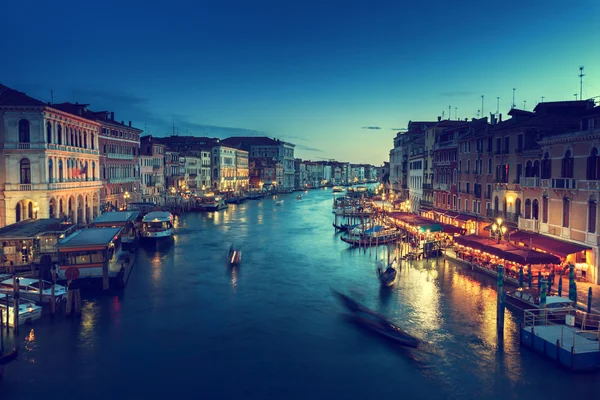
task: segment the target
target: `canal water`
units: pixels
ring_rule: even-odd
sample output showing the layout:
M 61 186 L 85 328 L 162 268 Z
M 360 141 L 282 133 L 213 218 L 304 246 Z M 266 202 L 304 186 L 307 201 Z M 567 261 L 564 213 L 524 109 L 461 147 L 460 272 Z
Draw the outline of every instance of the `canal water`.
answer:
M 570 374 L 518 345 L 518 320 L 508 311 L 503 346 L 498 345 L 495 326 L 496 304 L 495 281 L 440 260 L 404 263 L 396 287 L 382 292 L 375 274 L 375 251 L 351 249 L 333 232 L 332 191 L 323 189 L 306 192 L 301 200 L 296 200 L 296 194 L 282 195 L 285 204 L 276 207 L 273 198 L 247 202 L 217 213 L 191 214 L 178 218 L 174 244 L 166 248 L 140 250 L 129 284 L 123 293 L 85 298 L 81 320 L 58 317 L 52 322 L 47 316 L 22 330 L 18 340 L 22 345 L 20 359 L 6 367 L 6 378 L 0 385 L 0 399 L 83 398 L 87 399 L 183 397 L 213 399 L 237 398 L 252 399 L 370 399 L 390 396 L 420 399 L 553 399 L 576 398 L 593 394 L 600 374 Z M 332 297 L 331 288 L 350 293 L 426 342 L 421 349 L 402 349 L 362 330 L 347 320 L 340 304 Z M 226 254 L 233 241 L 243 249 L 243 264 L 235 271 L 226 266 Z M 385 250 L 379 249 L 376 256 L 385 258 Z

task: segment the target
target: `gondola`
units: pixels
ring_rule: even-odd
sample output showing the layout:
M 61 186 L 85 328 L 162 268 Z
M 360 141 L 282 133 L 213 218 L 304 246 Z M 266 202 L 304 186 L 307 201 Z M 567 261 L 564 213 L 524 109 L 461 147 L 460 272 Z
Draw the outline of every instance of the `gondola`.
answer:
M 16 359 L 18 355 L 18 346 L 11 351 L 4 355 L 0 355 L 0 365 L 4 365 Z
M 345 242 L 354 246 L 373 246 L 382 245 L 386 244 L 393 243 L 401 239 L 401 234 L 393 234 L 395 235 L 390 235 L 378 237 L 359 237 L 355 238 L 351 237 L 341 237 L 340 239 Z
M 332 292 L 345 307 L 351 312 L 356 312 L 360 310 L 367 310 L 357 302 L 348 296 L 341 293 L 333 289 L 331 289 Z
M 397 277 L 397 272 L 395 268 L 393 268 L 390 264 L 385 270 L 382 268 L 378 268 L 378 276 L 382 287 L 388 287 L 392 286 L 395 282 Z

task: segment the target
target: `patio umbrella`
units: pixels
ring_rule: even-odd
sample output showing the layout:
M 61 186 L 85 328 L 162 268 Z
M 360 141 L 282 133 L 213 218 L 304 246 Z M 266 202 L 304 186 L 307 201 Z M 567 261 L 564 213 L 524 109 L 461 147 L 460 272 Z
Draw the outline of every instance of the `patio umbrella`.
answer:
M 519 288 L 522 288 L 523 286 L 524 277 L 523 266 L 520 266 L 519 271 Z
M 528 288 L 531 289 L 532 287 L 532 282 L 533 278 L 532 275 L 531 266 L 528 266 Z
M 575 304 L 577 301 L 577 295 L 575 279 L 574 266 L 573 264 L 570 264 L 569 269 L 569 299 L 573 301 Z
M 562 296 L 562 287 L 563 283 L 562 276 L 562 270 L 560 274 L 559 273 L 558 288 L 558 295 L 559 297 Z
M 539 308 L 542 309 L 546 307 L 546 299 L 547 295 L 546 286 L 547 286 L 546 281 L 547 280 L 543 279 L 541 281 L 541 288 L 539 304 Z

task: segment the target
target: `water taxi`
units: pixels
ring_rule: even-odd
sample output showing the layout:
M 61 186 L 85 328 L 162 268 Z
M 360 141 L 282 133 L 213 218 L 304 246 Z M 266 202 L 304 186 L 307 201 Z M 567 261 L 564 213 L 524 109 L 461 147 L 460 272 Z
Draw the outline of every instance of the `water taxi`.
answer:
M 38 279 L 24 278 L 19 278 L 19 290 L 20 298 L 35 302 L 48 303 L 51 301 L 51 289 L 52 285 L 50 282 L 42 280 L 40 288 L 40 282 Z M 0 293 L 12 295 L 14 292 L 13 278 L 3 280 L 0 284 Z M 66 288 L 60 285 L 55 285 L 55 302 L 58 303 L 66 299 L 67 291 L 66 293 Z
M 344 190 L 345 190 L 343 186 L 334 186 L 332 189 L 333 192 L 344 192 Z
M 170 212 L 158 211 L 147 213 L 142 222 L 142 227 L 140 233 L 140 238 L 148 240 L 155 240 L 169 239 L 173 237 L 173 216 Z
M 213 212 L 228 208 L 228 204 L 224 200 L 224 199 L 219 196 L 215 196 L 211 192 L 205 196 L 197 198 L 195 207 L 193 209 L 196 211 L 204 211 Z

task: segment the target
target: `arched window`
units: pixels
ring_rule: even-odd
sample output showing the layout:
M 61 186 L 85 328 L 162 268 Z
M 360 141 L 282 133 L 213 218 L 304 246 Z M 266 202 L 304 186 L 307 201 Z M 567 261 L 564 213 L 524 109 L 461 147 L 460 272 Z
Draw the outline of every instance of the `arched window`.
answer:
M 83 147 L 83 136 L 81 130 L 79 130 L 77 131 L 78 139 L 78 147 Z
M 75 146 L 75 139 L 73 129 L 69 127 L 68 129 L 70 137 L 70 141 L 69 145 L 71 146 Z
M 92 135 L 91 133 L 90 146 L 93 151 L 95 148 L 95 136 L 92 132 Z
M 528 197 L 525 201 L 525 219 L 531 219 L 531 201 Z
M 462 160 L 460 160 L 459 163 L 458 172 L 459 170 L 462 174 Z
M 592 233 L 596 233 L 597 217 L 597 205 L 596 200 L 594 196 L 591 196 L 588 202 L 588 229 L 587 227 L 588 232 Z
M 96 180 L 96 175 L 95 168 L 96 170 L 95 162 L 92 162 L 92 180 Z
M 515 201 L 515 214 L 517 218 L 520 217 L 521 213 L 521 201 L 518 197 Z
M 532 176 L 535 177 L 540 177 L 540 162 L 539 160 L 535 160 L 533 164 L 532 171 Z
M 564 178 L 573 178 L 573 158 L 571 155 L 571 151 L 567 150 L 564 155 L 563 160 L 562 158 L 561 173 L 561 177 Z
M 549 204 L 548 203 L 549 201 L 547 196 L 543 196 L 542 201 L 543 210 L 542 211 L 542 223 L 548 223 Z
M 51 183 L 54 181 L 53 166 L 53 162 L 51 158 L 48 161 L 48 182 Z
M 592 149 L 587 161 L 587 165 L 586 180 L 600 180 L 600 158 L 598 155 L 598 150 L 594 147 Z
M 504 197 L 503 202 L 503 211 L 504 217 L 506 220 L 508 211 L 507 199 L 508 198 Z
M 563 207 L 562 226 L 565 227 L 569 227 L 570 223 L 570 199 L 564 197 L 563 202 Z
M 457 184 L 457 169 L 454 169 L 454 173 L 453 182 L 451 183 L 456 184 Z
M 550 156 L 548 152 L 546 152 L 542 161 L 541 166 L 541 178 L 544 179 L 550 179 L 551 177 L 552 171 L 552 162 L 550 158 Z
M 29 219 L 33 219 L 34 218 L 33 207 L 33 203 L 31 202 L 29 202 L 28 207 L 28 217 Z
M 538 199 L 534 199 L 532 202 L 532 219 L 538 220 L 539 218 L 539 203 Z
M 49 121 L 48 120 L 46 127 L 47 143 L 52 143 L 52 123 Z
M 86 148 L 87 148 L 87 134 L 84 130 L 83 135 L 83 147 Z
M 488 158 L 488 169 L 487 174 L 490 175 L 492 174 L 492 158 L 490 158 L 492 157 Z
M 88 161 L 85 161 L 85 166 L 84 164 L 82 172 L 83 171 L 85 175 L 85 180 L 88 181 L 89 181 L 89 166 Z
M 470 170 L 471 164 L 470 160 L 467 160 L 467 168 L 466 173 L 470 173 Z
M 534 176 L 532 172 L 532 161 L 530 160 L 528 161 L 527 161 L 525 169 L 525 177 L 532 177 Z
M 63 182 L 64 180 L 63 162 L 62 159 L 59 159 L 58 164 L 58 176 L 59 182 Z
M 16 221 L 16 222 L 20 222 L 21 220 L 21 206 L 20 202 L 18 203 L 17 204 L 15 209 Z
M 20 160 L 20 183 L 23 184 L 31 184 L 31 168 L 30 161 L 26 158 L 24 158 Z
M 62 131 L 62 127 L 59 123 L 57 126 L 57 143 L 60 145 L 64 144 L 63 143 Z
M 21 119 L 18 124 L 19 142 L 22 143 L 29 143 L 30 141 L 30 124 L 28 120 L 24 119 Z
M 499 208 L 499 201 L 498 196 L 495 196 L 494 201 L 494 209 L 496 213 L 498 212 Z

